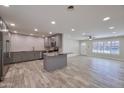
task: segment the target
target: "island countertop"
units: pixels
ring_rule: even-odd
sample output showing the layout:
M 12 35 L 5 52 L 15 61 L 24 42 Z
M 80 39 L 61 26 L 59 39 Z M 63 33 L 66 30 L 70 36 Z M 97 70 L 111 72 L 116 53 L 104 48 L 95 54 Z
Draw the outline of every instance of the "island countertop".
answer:
M 69 54 L 73 54 L 69 52 L 68 53 L 60 52 L 52 52 L 50 53 L 44 53 L 45 56 L 55 56 L 67 54 L 65 55 Z

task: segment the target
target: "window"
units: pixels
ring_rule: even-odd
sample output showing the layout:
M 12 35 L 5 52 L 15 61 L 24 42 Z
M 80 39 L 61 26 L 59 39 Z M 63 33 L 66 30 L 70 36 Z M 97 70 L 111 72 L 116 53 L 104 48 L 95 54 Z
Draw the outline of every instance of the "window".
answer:
M 103 42 L 99 42 L 99 53 L 103 53 L 104 51 L 104 43 Z
M 97 53 L 97 42 L 93 42 L 93 48 L 92 52 Z
M 111 48 L 111 42 L 109 41 L 105 42 L 104 43 L 104 53 L 109 54 L 110 54 Z
M 104 43 L 102 42 L 94 42 L 93 45 L 93 50 L 91 50 L 95 53 L 103 53 L 104 49 Z
M 97 52 L 100 53 L 100 42 L 97 42 Z
M 120 44 L 119 46 L 119 41 L 112 41 L 111 44 L 111 53 L 114 54 L 119 54 L 119 50 L 120 52 L 119 48 Z
M 118 41 L 107 41 L 103 42 L 99 41 L 100 42 L 93 42 L 93 47 L 92 52 L 94 53 L 98 53 L 111 54 L 119 54 L 120 52 L 119 48 L 120 46 L 120 42 Z

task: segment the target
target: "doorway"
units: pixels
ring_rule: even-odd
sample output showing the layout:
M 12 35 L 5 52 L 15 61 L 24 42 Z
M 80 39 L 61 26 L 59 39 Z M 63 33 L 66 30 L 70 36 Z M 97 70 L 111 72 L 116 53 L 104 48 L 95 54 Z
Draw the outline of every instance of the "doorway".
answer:
M 83 42 L 82 44 L 81 42 L 81 55 L 86 56 L 87 56 L 87 44 Z

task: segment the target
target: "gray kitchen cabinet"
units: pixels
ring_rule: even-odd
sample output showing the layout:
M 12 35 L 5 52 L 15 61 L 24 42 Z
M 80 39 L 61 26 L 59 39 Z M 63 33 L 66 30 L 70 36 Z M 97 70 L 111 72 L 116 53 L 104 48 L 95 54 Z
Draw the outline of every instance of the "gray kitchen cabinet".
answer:
M 42 59 L 43 57 L 42 58 L 42 54 L 43 56 L 42 51 L 21 51 L 19 52 L 11 52 L 11 63 L 23 62 L 28 61 Z

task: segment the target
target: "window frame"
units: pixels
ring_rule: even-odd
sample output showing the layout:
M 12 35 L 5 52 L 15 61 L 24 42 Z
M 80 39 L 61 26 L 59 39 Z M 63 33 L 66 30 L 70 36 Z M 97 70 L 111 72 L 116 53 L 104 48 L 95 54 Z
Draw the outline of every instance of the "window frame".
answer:
M 120 53 L 120 41 L 118 40 L 111 40 L 113 41 L 109 40 L 107 41 L 96 41 L 92 43 L 92 47 L 93 45 L 92 49 L 92 53 L 104 54 L 108 54 L 111 55 L 109 54 L 114 55 L 119 55 Z M 115 48 L 115 52 L 114 50 Z M 113 48 L 114 49 L 112 49 L 112 48 Z M 112 51 L 113 50 L 113 53 Z

